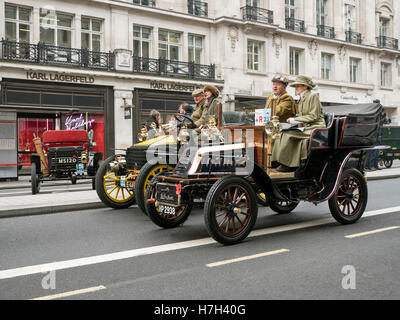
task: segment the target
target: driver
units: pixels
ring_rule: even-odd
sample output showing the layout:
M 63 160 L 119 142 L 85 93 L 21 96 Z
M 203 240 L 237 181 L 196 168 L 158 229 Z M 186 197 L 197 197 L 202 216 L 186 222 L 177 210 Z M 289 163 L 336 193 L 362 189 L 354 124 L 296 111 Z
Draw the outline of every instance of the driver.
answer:
M 204 109 L 205 111 L 206 98 L 204 94 L 203 89 L 197 89 L 192 92 L 192 96 L 197 106 L 191 117 L 191 118 L 196 126 L 196 127 L 200 127 L 200 126 L 205 124 L 205 121 L 203 115 Z

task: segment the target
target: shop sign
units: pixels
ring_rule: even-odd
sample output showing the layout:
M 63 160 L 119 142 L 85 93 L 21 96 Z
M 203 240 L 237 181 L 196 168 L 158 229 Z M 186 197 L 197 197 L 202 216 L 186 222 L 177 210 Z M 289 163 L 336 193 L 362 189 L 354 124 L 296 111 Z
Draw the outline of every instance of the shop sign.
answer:
M 167 82 L 155 81 L 151 81 L 150 84 L 150 88 L 152 89 L 161 90 L 174 91 L 193 92 L 194 90 L 203 88 L 203 86 L 201 86 L 193 84 L 187 84 L 176 82 Z
M 63 73 L 52 73 L 44 72 L 28 71 L 26 74 L 27 79 L 33 80 L 54 81 L 60 82 L 79 83 L 83 83 L 90 84 L 95 82 L 95 78 L 92 76 L 86 76 L 74 75 Z
M 358 97 L 352 95 L 350 96 L 343 95 L 342 94 L 341 99 L 346 100 L 352 100 L 357 101 L 359 100 Z
M 87 125 L 91 125 L 91 124 L 96 121 L 94 119 L 92 120 L 85 121 L 83 114 L 79 114 L 81 115 L 77 118 L 72 118 L 75 116 L 71 115 L 66 117 L 65 125 L 67 130 L 77 130 Z

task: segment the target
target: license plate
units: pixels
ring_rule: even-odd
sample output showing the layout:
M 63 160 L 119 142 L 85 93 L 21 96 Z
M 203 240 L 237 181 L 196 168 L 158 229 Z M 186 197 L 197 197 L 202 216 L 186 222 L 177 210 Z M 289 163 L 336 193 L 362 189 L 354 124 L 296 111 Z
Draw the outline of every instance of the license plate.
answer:
M 171 206 L 159 205 L 158 207 L 159 211 L 161 214 L 174 216 L 176 213 L 176 208 Z
M 57 158 L 57 163 L 62 164 L 75 164 L 77 161 L 77 159 L 75 158 Z
M 127 187 L 126 186 L 126 182 L 125 181 L 126 177 L 125 176 L 121 176 L 120 179 L 120 186 L 123 188 Z

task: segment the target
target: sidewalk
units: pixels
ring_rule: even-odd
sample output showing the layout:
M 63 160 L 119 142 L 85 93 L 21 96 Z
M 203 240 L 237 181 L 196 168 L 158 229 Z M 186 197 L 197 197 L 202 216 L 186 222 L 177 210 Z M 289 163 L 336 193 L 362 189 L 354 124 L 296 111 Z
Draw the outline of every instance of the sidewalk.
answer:
M 87 191 L 63 192 L 32 195 L 14 196 L 0 197 L 0 218 L 9 217 L 55 213 L 60 212 L 102 208 L 106 207 L 98 197 L 95 190 L 89 190 Z M 400 166 L 367 173 L 367 181 L 400 178 Z M 12 182 L 0 182 L 0 190 L 6 190 L 11 193 L 13 189 L 26 188 L 30 187 L 29 177 L 21 177 L 20 181 Z M 56 181 L 53 185 L 71 184 L 71 182 L 65 181 Z M 51 182 L 49 182 L 42 186 L 44 190 Z M 83 180 L 79 183 L 85 183 Z

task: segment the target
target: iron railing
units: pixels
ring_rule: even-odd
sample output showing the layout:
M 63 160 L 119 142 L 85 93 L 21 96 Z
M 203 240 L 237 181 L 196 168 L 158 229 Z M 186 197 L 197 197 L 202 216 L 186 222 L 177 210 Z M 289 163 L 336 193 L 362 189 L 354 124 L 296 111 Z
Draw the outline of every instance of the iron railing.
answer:
M 155 7 L 156 5 L 156 1 L 154 0 L 133 0 L 133 3 L 138 5 L 147 6 Z
M 1 58 L 2 60 L 52 65 L 59 65 L 80 68 L 110 70 L 115 70 L 115 60 L 114 53 L 96 52 L 85 49 L 78 49 L 48 45 L 42 42 L 35 44 L 7 41 L 9 40 L 1 40 Z
M 317 25 L 317 35 L 323 37 L 331 39 L 334 39 L 335 37 L 335 31 L 334 27 L 331 27 L 323 25 Z
M 398 39 L 388 37 L 384 36 L 379 36 L 377 39 L 378 47 L 380 48 L 384 48 L 397 50 L 399 49 L 398 40 Z
M 358 33 L 350 30 L 345 32 L 346 37 L 346 41 L 351 43 L 358 44 L 362 44 L 362 37 L 361 33 Z
M 174 77 L 192 79 L 211 80 L 215 80 L 215 64 L 208 65 L 196 64 L 193 62 L 184 62 L 172 60 L 162 59 L 164 58 L 156 59 L 147 58 L 135 56 L 133 58 L 133 72 L 140 73 Z
M 286 18 L 285 21 L 285 27 L 286 29 L 298 32 L 305 32 L 305 25 L 303 20 L 300 20 L 292 18 Z
M 261 8 L 250 6 L 245 6 L 241 8 L 243 19 L 244 20 L 252 21 L 256 21 L 269 24 L 273 24 L 274 21 L 273 16 L 273 11 Z
M 208 17 L 208 3 L 203 2 L 196 0 L 189 0 L 187 1 L 188 13 L 197 16 L 204 17 Z

